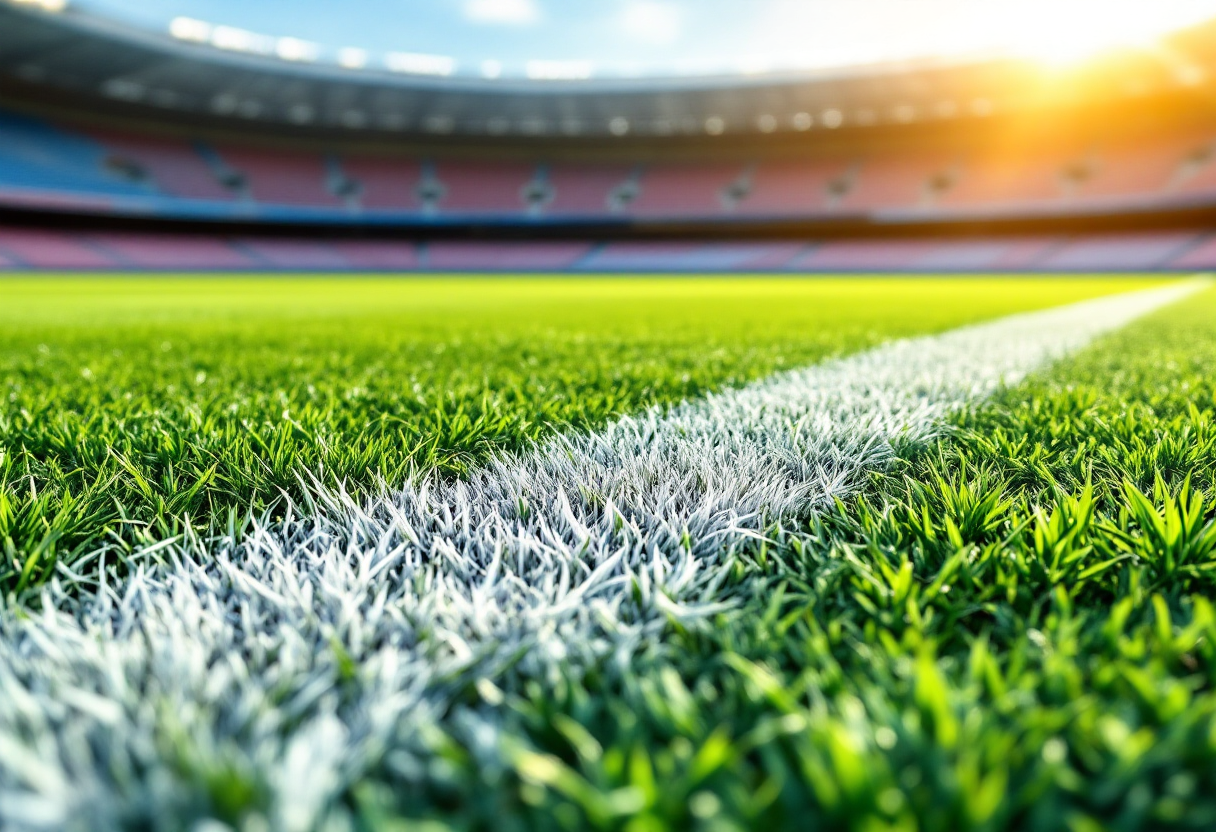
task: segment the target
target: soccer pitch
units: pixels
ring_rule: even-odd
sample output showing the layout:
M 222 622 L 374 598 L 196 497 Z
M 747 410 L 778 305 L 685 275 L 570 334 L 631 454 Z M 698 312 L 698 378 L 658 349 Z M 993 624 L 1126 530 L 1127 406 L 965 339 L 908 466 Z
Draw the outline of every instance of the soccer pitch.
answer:
M 181 278 L 0 280 L 0 592 L 0 827 L 200 829 L 999 829 L 1205 828 L 1216 821 L 1216 614 L 1208 600 L 1215 580 L 1216 292 L 1195 281 L 1120 278 L 766 279 L 301 279 Z

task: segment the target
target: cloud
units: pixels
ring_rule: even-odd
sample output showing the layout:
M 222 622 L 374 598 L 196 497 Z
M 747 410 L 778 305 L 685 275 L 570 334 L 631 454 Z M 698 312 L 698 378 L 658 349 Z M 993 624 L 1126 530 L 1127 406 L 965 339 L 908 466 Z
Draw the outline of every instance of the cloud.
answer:
M 532 24 L 540 18 L 540 12 L 535 0 L 467 0 L 464 6 L 464 16 L 468 20 L 476 23 L 519 26 Z
M 683 13 L 680 7 L 671 3 L 654 0 L 633 0 L 625 5 L 622 13 L 621 24 L 626 33 L 635 40 L 660 45 L 669 44 L 677 40 L 683 30 Z

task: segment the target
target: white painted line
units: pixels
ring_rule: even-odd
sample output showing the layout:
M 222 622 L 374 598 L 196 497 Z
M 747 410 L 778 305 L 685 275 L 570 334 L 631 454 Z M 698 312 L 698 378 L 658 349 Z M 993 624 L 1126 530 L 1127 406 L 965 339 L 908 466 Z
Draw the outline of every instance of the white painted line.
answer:
M 950 411 L 1204 285 L 1191 281 L 892 344 L 668 410 L 655 409 L 592 434 L 559 437 L 529 453 L 497 460 L 461 483 L 423 483 L 363 507 L 338 494 L 321 495 L 304 515 L 252 530 L 242 538 L 161 546 L 162 565 L 142 567 L 119 584 L 73 597 L 52 587 L 39 614 L 0 613 L 0 827 L 106 829 L 140 819 L 193 821 L 203 773 L 224 768 L 258 781 L 265 790 L 268 828 L 290 832 L 313 828 L 341 790 L 370 770 L 389 770 L 409 781 L 417 745 L 460 693 L 473 687 L 492 706 L 504 671 L 540 679 L 558 668 L 573 675 L 597 660 L 628 663 L 633 652 L 661 635 L 673 617 L 691 624 L 723 607 L 722 587 L 735 552 L 777 521 L 788 523 L 858 489 L 868 473 L 891 461 L 896 443 L 930 439 Z M 494 744 L 494 722 L 447 714 L 445 725 L 463 730 L 475 748 Z

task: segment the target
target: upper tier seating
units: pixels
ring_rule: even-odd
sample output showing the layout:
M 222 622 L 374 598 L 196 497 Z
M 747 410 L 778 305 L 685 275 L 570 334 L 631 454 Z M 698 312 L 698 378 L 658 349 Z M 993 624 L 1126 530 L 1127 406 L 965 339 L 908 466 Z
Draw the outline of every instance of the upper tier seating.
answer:
M 319 207 L 341 207 L 345 202 L 331 190 L 324 158 L 319 155 L 296 151 L 268 150 L 224 146 L 215 148 L 219 159 L 236 173 L 244 176 L 252 199 L 262 204 Z
M 232 200 L 236 191 L 224 186 L 195 147 L 185 140 L 148 138 L 119 134 L 93 132 L 92 136 L 102 145 L 110 162 L 134 171 L 142 170 L 159 192 L 170 196 L 202 200 Z
M 849 187 L 854 166 L 849 160 L 796 161 L 762 162 L 752 171 L 749 193 L 738 203 L 737 212 L 744 215 L 783 217 L 815 215 L 826 211 L 843 196 L 843 191 Z
M 576 164 L 557 164 L 547 167 L 547 180 L 552 190 L 552 200 L 545 208 L 545 215 L 564 219 L 597 218 L 625 213 L 633 199 L 637 197 L 636 168 L 630 165 Z
M 438 163 L 435 167 L 434 177 L 441 191 L 438 201 L 439 212 L 443 214 L 465 215 L 525 216 L 529 208 L 525 199 L 525 190 L 534 179 L 537 166 L 524 163 L 511 163 L 463 161 Z
M 715 216 L 734 209 L 746 188 L 746 170 L 742 164 L 691 164 L 687 165 L 655 165 L 646 169 L 639 182 L 639 191 L 629 208 L 630 213 L 643 217 L 667 218 Z
M 934 204 L 953 187 L 959 174 L 957 158 L 949 155 L 929 155 L 911 154 L 905 157 L 877 158 L 868 159 L 857 168 L 855 181 L 841 196 L 839 206 L 842 211 L 856 213 L 890 209 L 904 209 L 922 207 Z
M 359 186 L 359 201 L 363 208 L 373 210 L 417 211 L 421 205 L 417 191 L 422 173 L 421 166 L 415 161 L 404 159 L 362 157 L 345 157 L 341 163 L 346 175 Z
M 0 111 L 0 188 L 12 187 L 125 196 L 145 196 L 152 192 L 150 184 L 131 177 L 131 172 L 106 166 L 108 155 L 102 146 L 80 134 L 64 131 L 40 121 Z
M 1034 146 L 1010 137 L 998 145 L 938 153 L 897 147 L 885 154 L 841 145 L 804 159 L 739 159 L 720 162 L 629 162 L 597 163 L 431 159 L 244 145 L 102 131 L 84 133 L 28 117 L 0 112 L 0 204 L 62 208 L 80 211 L 145 213 L 186 218 L 304 220 L 347 223 L 366 215 L 377 222 L 394 217 L 450 220 L 566 222 L 586 220 L 808 219 L 917 211 L 928 215 L 1042 214 L 1194 205 L 1216 201 L 1216 130 L 1191 129 L 1161 138 L 1075 141 L 1067 145 Z

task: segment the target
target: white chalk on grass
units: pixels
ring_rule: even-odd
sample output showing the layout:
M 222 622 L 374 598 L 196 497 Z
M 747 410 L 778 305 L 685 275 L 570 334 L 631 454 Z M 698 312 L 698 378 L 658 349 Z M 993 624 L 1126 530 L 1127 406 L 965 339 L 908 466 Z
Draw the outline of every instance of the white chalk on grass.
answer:
M 895 443 L 930 439 L 948 412 L 1204 285 L 1192 282 L 1081 303 L 888 345 L 669 409 L 656 408 L 593 433 L 556 437 L 528 453 L 500 458 L 459 483 L 425 482 L 362 505 L 340 494 L 324 494 L 285 521 L 250 529 L 241 537 L 164 542 L 120 582 L 87 583 L 62 566 L 60 582 L 77 582 L 71 593 L 52 585 L 39 612 L 0 611 L 0 829 L 110 829 L 145 822 L 154 827 L 218 828 L 205 782 L 255 783 L 264 814 L 254 827 L 301 832 L 341 819 L 335 797 L 368 774 L 408 783 L 434 762 L 426 746 L 439 721 L 487 760 L 495 755 L 495 708 L 508 681 L 574 673 L 594 662 L 629 662 L 634 652 L 660 638 L 673 618 L 691 624 L 724 608 L 722 585 L 736 552 L 776 521 L 791 523 L 859 488 L 868 473 L 890 462 Z M 479 716 L 452 706 L 454 696 L 474 691 L 487 703 Z

